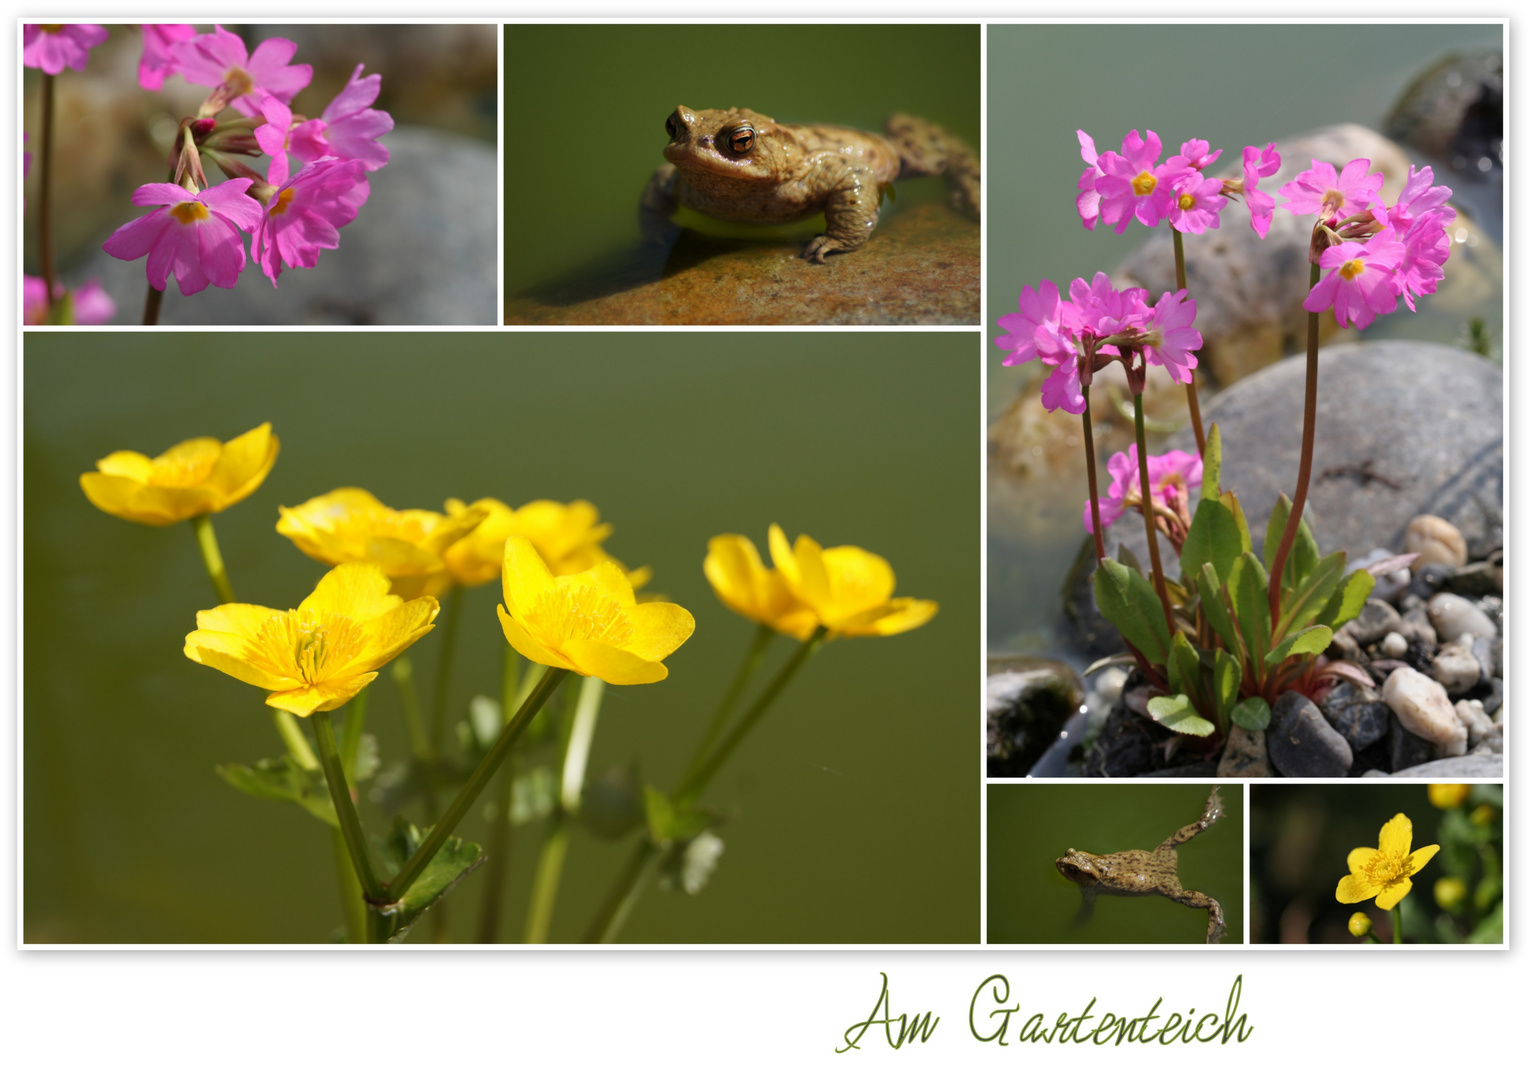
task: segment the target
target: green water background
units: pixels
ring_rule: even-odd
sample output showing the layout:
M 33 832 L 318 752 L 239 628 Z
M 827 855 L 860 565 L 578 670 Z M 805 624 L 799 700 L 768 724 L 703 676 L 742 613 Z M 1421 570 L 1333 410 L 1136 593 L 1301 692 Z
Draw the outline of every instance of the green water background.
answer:
M 438 508 L 446 497 L 590 499 L 616 528 L 606 548 L 623 561 L 656 569 L 651 587 L 692 610 L 698 627 L 659 685 L 608 689 L 588 776 L 634 759 L 659 786 L 672 786 L 754 630 L 715 599 L 700 568 L 711 535 L 743 531 L 762 547 L 771 521 L 829 544 L 858 544 L 890 560 L 902 594 L 939 600 L 941 612 L 927 627 L 893 638 L 831 642 L 810 662 L 711 788 L 706 802 L 727 812 L 726 849 L 709 888 L 697 898 L 650 889 L 622 939 L 635 942 L 970 942 L 979 939 L 979 762 L 977 757 L 980 489 L 972 466 L 979 399 L 974 334 L 170 334 L 30 333 L 24 338 L 23 935 L 27 942 L 325 942 L 340 921 L 328 830 L 295 807 L 238 794 L 212 768 L 279 754 L 262 693 L 181 655 L 196 610 L 216 603 L 188 525 L 150 528 L 103 515 L 83 498 L 77 476 L 117 448 L 156 454 L 188 436 L 230 437 L 271 420 L 282 454 L 260 490 L 214 519 L 238 598 L 275 607 L 295 605 L 325 571 L 274 531 L 278 510 L 343 485 L 362 485 L 391 506 Z M 472 693 L 496 694 L 503 646 L 492 584 L 467 592 L 452 692 L 452 716 L 462 716 Z M 552 940 L 578 939 L 628 851 L 575 834 Z M 368 722 L 389 761 L 406 749 L 397 692 L 385 673 L 373 686 Z M 517 831 L 506 932 L 517 940 L 540 829 Z M 410 650 L 428 710 L 441 634 L 435 632 Z M 482 871 L 452 894 L 458 932 L 475 923 Z M 489 828 L 474 812 L 457 832 L 485 842 Z M 789 651 L 777 642 L 770 669 Z
M 1224 149 L 1215 169 L 1239 163 L 1242 146 L 1284 140 L 1336 122 L 1353 122 L 1378 130 L 1405 87 L 1433 61 L 1455 50 L 1503 47 L 1500 25 L 1161 25 L 1147 26 L 991 26 L 988 31 L 989 145 L 984 162 L 987 188 L 987 360 L 989 421 L 998 417 L 1021 385 L 1043 374 L 1034 363 L 1003 368 L 1004 351 L 993 346 L 999 316 L 1017 309 L 1022 288 L 1048 279 L 1060 284 L 1116 266 L 1149 236 L 1136 222 L 1121 236 L 1105 225 L 1087 232 L 1075 211 L 1076 182 L 1083 168 L 1075 130 L 1091 133 L 1099 150 L 1114 149 L 1131 129 L 1158 131 L 1168 154 L 1192 136 Z M 1078 524 L 1086 490 L 1085 477 L 1065 483 L 1012 482 L 994 468 L 989 493 L 988 642 L 995 651 L 1046 651 L 1061 607 L 1059 585 L 1085 537 Z M 1437 313 L 1424 299 L 1418 310 L 1380 318 L 1362 337 L 1398 337 L 1456 343 L 1463 332 L 1459 316 Z M 1481 306 L 1494 342 L 1503 342 L 1500 291 Z
M 1074 924 L 1081 904 L 1080 887 L 1062 877 L 1054 863 L 1070 848 L 1100 854 L 1126 850 L 1151 850 L 1176 830 L 1195 821 L 1203 811 L 1210 785 L 1108 783 L 1091 785 L 1024 783 L 987 786 L 987 939 L 989 943 L 1112 944 L 1203 944 L 1208 910 L 1190 908 L 1158 896 L 1130 897 L 1098 896 L 1092 918 L 1080 925 Z M 1244 931 L 1242 867 L 1243 787 L 1221 787 L 1226 812 L 1217 823 L 1178 848 L 1180 882 L 1186 888 L 1204 892 L 1221 903 L 1228 929 L 1222 943 L 1242 943 Z
M 977 148 L 980 144 L 980 29 L 970 26 L 739 25 L 505 26 L 504 39 L 505 297 L 557 279 L 595 275 L 639 248 L 638 200 L 653 171 L 664 164 L 665 120 L 678 104 L 698 109 L 747 107 L 786 123 L 827 123 L 878 131 L 891 113 L 906 112 L 936 122 Z M 775 229 L 723 223 L 683 209 L 676 222 L 715 235 L 808 237 L 822 230 L 821 217 Z M 890 213 L 917 202 L 944 200 L 944 184 L 934 178 L 899 183 Z

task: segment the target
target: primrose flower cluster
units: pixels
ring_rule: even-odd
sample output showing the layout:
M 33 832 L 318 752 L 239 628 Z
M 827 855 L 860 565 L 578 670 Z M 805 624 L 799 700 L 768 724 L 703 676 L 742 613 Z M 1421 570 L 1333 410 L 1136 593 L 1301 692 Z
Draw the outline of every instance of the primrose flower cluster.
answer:
M 312 79 L 312 66 L 292 63 L 297 47 L 290 39 L 269 38 L 250 52 L 243 39 L 219 26 L 206 35 L 185 24 L 145 25 L 138 81 L 145 89 L 158 90 L 171 75 L 211 90 L 195 116 L 181 122 L 172 153 L 173 181 L 139 186 L 130 201 L 152 211 L 118 228 L 102 247 L 109 255 L 129 261 L 145 257 L 149 285 L 163 292 L 172 274 L 183 296 L 214 286 L 232 289 L 248 263 L 242 235 L 250 235 L 250 256 L 275 287 L 284 268 L 315 267 L 322 251 L 339 247 L 338 230 L 353 221 L 370 194 L 367 174 L 386 165 L 390 155 L 378 139 L 394 126 L 389 114 L 371 107 L 381 91 L 380 75 L 363 76 L 364 64 L 358 64 L 342 91 L 313 119 L 293 113 L 290 102 Z M 228 178 L 212 184 L 205 171 L 209 161 Z M 264 174 L 244 159 L 270 157 Z

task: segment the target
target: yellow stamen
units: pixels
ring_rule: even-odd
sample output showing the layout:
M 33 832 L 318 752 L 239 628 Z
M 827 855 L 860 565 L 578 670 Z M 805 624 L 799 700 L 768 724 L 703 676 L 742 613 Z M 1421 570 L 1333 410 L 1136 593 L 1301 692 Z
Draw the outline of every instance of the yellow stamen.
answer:
M 1195 199 L 1191 194 L 1184 193 L 1178 197 L 1178 205 L 1180 209 L 1186 211 L 1192 209 L 1195 204 Z
M 577 640 L 598 641 L 619 649 L 631 640 L 633 632 L 629 621 L 615 598 L 588 585 L 574 589 L 564 590 L 551 589 L 541 595 L 534 611 L 528 615 L 528 621 L 547 628 L 554 640 Z
M 319 685 L 327 678 L 340 671 L 358 655 L 365 640 L 360 624 L 345 615 L 325 612 L 321 620 L 312 611 L 289 611 L 273 617 L 261 628 L 257 643 L 269 659 L 271 670 L 283 672 L 309 686 Z
M 239 67 L 233 67 L 226 73 L 223 85 L 227 90 L 230 99 L 250 93 L 254 86 L 254 81 L 248 73 Z
M 1350 281 L 1363 273 L 1365 268 L 1362 260 L 1358 259 L 1347 260 L 1340 268 L 1339 273 L 1343 278 Z
M 275 205 L 270 208 L 269 213 L 272 216 L 280 215 L 285 213 L 295 194 L 295 189 L 287 188 L 278 195 Z
M 204 204 L 196 201 L 185 201 L 176 204 L 169 209 L 169 213 L 183 225 L 190 225 L 210 218 L 210 212 Z
M 1158 180 L 1148 171 L 1142 170 L 1131 182 L 1134 193 L 1138 196 L 1152 195 Z

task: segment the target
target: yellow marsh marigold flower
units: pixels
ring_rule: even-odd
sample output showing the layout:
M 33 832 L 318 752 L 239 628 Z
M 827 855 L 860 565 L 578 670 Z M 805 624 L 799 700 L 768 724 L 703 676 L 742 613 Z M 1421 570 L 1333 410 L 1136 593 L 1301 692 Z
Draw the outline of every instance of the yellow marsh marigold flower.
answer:
M 1397 814 L 1381 828 L 1378 848 L 1355 848 L 1348 855 L 1349 875 L 1341 879 L 1335 892 L 1338 903 L 1352 904 L 1375 898 L 1377 906 L 1383 910 L 1391 910 L 1411 890 L 1411 880 L 1441 848 L 1435 844 L 1412 851 L 1412 822 L 1403 814 Z
M 777 569 L 765 567 L 752 541 L 744 535 L 726 534 L 710 539 L 703 567 L 705 575 L 722 603 L 736 613 L 799 640 L 806 640 L 818 625 L 816 616 L 796 599 L 782 573 Z
M 805 534 L 798 537 L 792 549 L 779 525 L 770 525 L 769 542 L 772 559 L 793 594 L 833 636 L 886 636 L 917 628 L 931 619 L 939 611 L 936 601 L 892 597 L 896 578 L 887 560 L 855 546 L 843 546 L 825 549 Z
M 468 587 L 480 585 L 501 576 L 506 538 L 514 534 L 530 540 L 554 576 L 577 574 L 607 561 L 617 562 L 637 589 L 652 578 L 649 569 L 629 570 L 602 550 L 601 543 L 614 529 L 609 523 L 600 523 L 598 511 L 590 502 L 579 500 L 566 504 L 550 500 L 536 500 L 514 510 L 499 500 L 487 498 L 477 500 L 469 506 L 458 499 L 448 499 L 444 505 L 448 515 L 458 516 L 468 511 L 485 510 L 488 514 L 476 528 L 445 551 L 445 562 L 456 583 Z
M 341 488 L 292 508 L 281 507 L 276 531 L 292 540 L 299 549 L 314 559 L 332 565 L 363 561 L 378 564 L 391 580 L 393 592 L 405 599 L 437 594 L 451 582 L 443 556 L 447 549 L 476 527 L 489 513 L 485 508 L 463 508 L 459 513 L 444 515 L 429 510 L 392 510 L 362 488 Z
M 197 614 L 197 630 L 187 635 L 184 651 L 190 659 L 272 692 L 265 703 L 301 716 L 340 708 L 376 677 L 377 670 L 431 630 L 439 605 L 433 596 L 406 601 L 389 593 L 389 580 L 380 567 L 367 563 L 347 563 L 329 571 L 296 610 L 281 611 L 249 604 L 226 604 Z
M 1428 799 L 1433 806 L 1440 809 L 1449 809 L 1459 807 L 1465 803 L 1470 793 L 1471 785 L 1467 784 L 1428 784 Z
M 96 507 L 112 515 L 143 524 L 164 526 L 220 511 L 244 499 L 260 486 L 272 467 L 279 451 L 279 441 L 271 432 L 271 425 L 266 423 L 226 443 L 210 437 L 196 438 L 177 444 L 154 459 L 133 451 L 118 451 L 97 462 L 98 472 L 81 474 L 80 483 L 85 495 Z
M 504 604 L 497 609 L 509 645 L 531 662 L 569 670 L 617 685 L 647 684 L 667 678 L 667 668 L 660 662 L 685 642 L 695 629 L 690 612 L 672 603 L 636 603 L 630 580 L 614 562 L 607 562 L 578 574 L 554 577 L 530 540 L 513 535 L 506 540 L 503 573 Z
M 1348 922 L 1348 931 L 1354 938 L 1362 938 L 1369 934 L 1372 927 L 1372 921 L 1366 913 L 1360 911 L 1353 913 Z
M 1464 881 L 1456 877 L 1443 877 L 1436 882 L 1434 888 L 1434 898 L 1439 907 L 1446 911 L 1454 912 L 1461 907 L 1468 894 L 1468 887 Z

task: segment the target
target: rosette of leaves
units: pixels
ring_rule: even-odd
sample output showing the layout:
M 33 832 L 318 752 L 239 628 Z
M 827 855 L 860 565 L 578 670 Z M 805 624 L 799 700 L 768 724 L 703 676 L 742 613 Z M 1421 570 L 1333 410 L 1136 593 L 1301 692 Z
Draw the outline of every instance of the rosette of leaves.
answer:
M 1364 568 L 1347 573 L 1344 551 L 1323 556 L 1303 519 L 1282 576 L 1277 624 L 1270 609 L 1267 563 L 1277 550 L 1290 515 L 1291 501 L 1282 495 L 1270 517 L 1260 558 L 1253 550 L 1246 517 L 1234 492 L 1220 490 L 1221 443 L 1218 426 L 1212 426 L 1205 445 L 1202 493 L 1180 555 L 1181 579 L 1165 583 L 1176 627 L 1173 633 L 1153 585 L 1123 547 L 1120 561 L 1104 558 L 1093 582 L 1098 610 L 1116 626 L 1131 648 L 1131 658 L 1157 691 L 1147 703 L 1151 716 L 1176 734 L 1205 738 L 1225 735 L 1231 722 L 1256 731 L 1268 726 L 1271 702 L 1290 689 L 1313 695 L 1321 685 L 1342 678 L 1373 686 L 1368 674 L 1355 664 L 1322 658 L 1336 630 L 1359 614 L 1374 585 L 1374 577 Z

